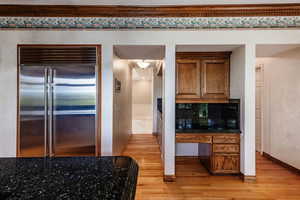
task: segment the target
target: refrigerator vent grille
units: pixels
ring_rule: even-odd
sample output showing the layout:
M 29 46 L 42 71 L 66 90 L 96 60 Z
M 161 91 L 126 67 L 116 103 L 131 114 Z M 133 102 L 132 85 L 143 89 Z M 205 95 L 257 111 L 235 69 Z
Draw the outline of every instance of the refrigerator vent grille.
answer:
M 96 64 L 97 60 L 97 47 L 83 46 L 64 46 L 60 47 L 56 46 L 42 46 L 44 47 L 38 46 L 24 46 L 19 48 L 20 64 Z

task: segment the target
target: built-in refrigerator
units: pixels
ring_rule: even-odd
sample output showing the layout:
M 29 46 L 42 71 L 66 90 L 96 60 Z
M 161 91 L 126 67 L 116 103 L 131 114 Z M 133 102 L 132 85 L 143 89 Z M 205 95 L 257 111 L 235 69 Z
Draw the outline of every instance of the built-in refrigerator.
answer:
M 48 65 L 21 64 L 19 71 L 19 138 L 19 156 L 23 157 L 68 156 L 84 156 L 95 155 L 96 107 L 96 66 L 93 64 L 57 64 L 53 63 Z

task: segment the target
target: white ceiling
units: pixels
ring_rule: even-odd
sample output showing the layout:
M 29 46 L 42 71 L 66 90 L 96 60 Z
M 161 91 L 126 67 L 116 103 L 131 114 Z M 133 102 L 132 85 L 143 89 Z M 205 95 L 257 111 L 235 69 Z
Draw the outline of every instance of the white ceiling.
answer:
M 241 46 L 239 45 L 177 45 L 176 47 L 176 51 L 179 52 L 217 52 L 232 51 L 237 48 Z
M 275 3 L 300 3 L 300 0 L 147 0 L 149 1 L 143 0 L 0 0 L 0 4 L 35 4 L 58 5 L 201 5 L 224 4 L 254 4 Z
M 156 60 L 160 60 L 164 59 L 165 51 L 165 50 L 164 46 L 154 45 L 118 45 L 114 46 L 114 51 L 115 55 L 119 57 L 121 59 L 131 59 Z
M 270 57 L 275 56 L 279 54 L 283 53 L 296 48 L 300 48 L 300 45 L 257 45 L 256 50 L 256 57 Z

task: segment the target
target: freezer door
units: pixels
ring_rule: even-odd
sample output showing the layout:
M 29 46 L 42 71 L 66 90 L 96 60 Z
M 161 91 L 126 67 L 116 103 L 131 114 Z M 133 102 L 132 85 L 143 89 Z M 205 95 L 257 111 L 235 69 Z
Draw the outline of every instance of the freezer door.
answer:
M 52 102 L 53 117 L 51 121 L 52 127 L 52 151 L 50 154 L 53 156 L 95 156 L 95 131 L 96 124 L 95 120 L 96 114 L 96 81 L 95 66 L 91 65 L 66 65 L 64 66 L 58 66 L 52 67 L 53 80 L 52 80 L 52 93 L 53 97 L 50 97 L 50 102 Z
M 47 99 L 47 80 L 46 76 L 47 72 L 46 68 L 42 66 L 32 66 L 20 65 L 19 82 L 19 100 L 20 104 L 19 109 L 19 150 L 18 155 L 22 157 L 41 157 L 46 156 L 47 152 L 46 140 L 46 136 L 47 112 L 47 108 L 45 106 Z

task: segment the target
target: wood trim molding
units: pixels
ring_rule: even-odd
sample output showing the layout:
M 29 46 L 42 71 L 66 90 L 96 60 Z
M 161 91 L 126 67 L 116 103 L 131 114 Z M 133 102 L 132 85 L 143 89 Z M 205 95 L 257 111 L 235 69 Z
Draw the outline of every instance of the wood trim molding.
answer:
M 240 176 L 242 180 L 246 183 L 255 183 L 256 181 L 256 176 L 252 176 L 244 175 L 242 172 Z
M 176 98 L 176 103 L 227 103 L 230 101 L 227 99 L 192 99 L 184 98 L 186 99 L 182 98 L 183 99 L 179 98 Z
M 229 5 L 194 5 L 174 6 L 176 5 L 168 6 L 114 6 L 110 5 L 104 6 L 70 5 L 0 5 L 0 16 L 39 17 L 238 17 L 261 16 L 300 16 L 300 3 L 294 3 L 290 4 L 251 4 Z
M 193 59 L 210 58 L 222 59 L 226 59 L 230 58 L 230 56 L 232 52 L 228 51 L 224 52 L 176 52 L 176 59 Z
M 299 175 L 300 175 L 300 169 L 298 169 L 280 160 L 279 160 L 276 158 L 267 153 L 263 152 L 263 156 L 272 161 L 285 168 L 286 168 L 291 171 Z
M 176 180 L 176 176 L 174 175 L 164 175 L 164 180 L 163 178 L 164 182 L 175 182 Z

